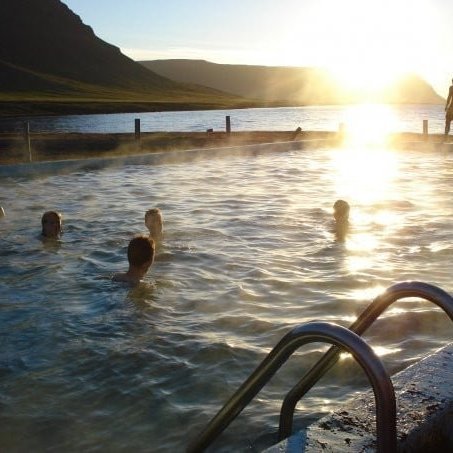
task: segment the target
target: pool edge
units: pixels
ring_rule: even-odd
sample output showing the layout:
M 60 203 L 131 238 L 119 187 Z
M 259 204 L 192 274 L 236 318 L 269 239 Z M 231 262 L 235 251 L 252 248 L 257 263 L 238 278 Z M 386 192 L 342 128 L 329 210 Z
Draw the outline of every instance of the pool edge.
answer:
M 418 452 L 429 451 L 441 451 L 446 446 L 453 447 L 453 434 L 451 427 L 453 414 L 453 343 L 451 343 L 425 357 L 392 377 L 397 403 L 397 411 L 398 451 Z M 373 394 L 371 390 L 359 394 L 343 407 L 321 419 L 287 439 L 267 449 L 262 453 L 298 453 L 320 451 L 339 452 L 376 451 L 375 424 Z

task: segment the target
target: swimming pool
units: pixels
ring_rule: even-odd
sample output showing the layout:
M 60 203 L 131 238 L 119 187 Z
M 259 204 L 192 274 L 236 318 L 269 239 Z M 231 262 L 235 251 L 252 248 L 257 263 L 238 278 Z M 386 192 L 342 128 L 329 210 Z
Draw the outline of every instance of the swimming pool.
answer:
M 386 149 L 337 149 L 327 148 L 159 165 L 139 165 L 34 178 L 1 178 L 0 203 L 8 215 L 0 221 L 0 318 L 2 346 L 0 354 L 0 444 L 5 451 L 183 451 L 189 439 L 193 439 L 284 334 L 297 324 L 317 319 L 348 325 L 378 293 L 397 281 L 412 279 L 430 282 L 452 292 L 451 265 L 453 254 L 452 156 L 443 152 L 393 151 Z M 393 374 L 452 339 L 449 318 L 430 304 L 412 299 L 396 303 L 365 335 Z M 281 399 L 326 347 L 310 344 L 299 350 L 219 439 L 212 451 L 241 451 L 262 448 L 274 442 Z M 163 210 L 166 237 L 144 285 L 134 289 L 110 281 L 111 273 L 126 269 L 126 244 L 135 233 L 145 233 L 144 212 L 155 205 Z M 333 408 L 355 391 L 367 388 L 367 381 L 350 358 L 346 357 L 305 397 L 296 414 L 298 427 Z M 64 217 L 64 234 L 60 243 L 44 244 L 39 240 L 40 216 L 47 209 L 60 210 Z M 331 223 L 331 206 L 338 197 L 351 203 L 351 232 L 344 243 L 336 242 Z

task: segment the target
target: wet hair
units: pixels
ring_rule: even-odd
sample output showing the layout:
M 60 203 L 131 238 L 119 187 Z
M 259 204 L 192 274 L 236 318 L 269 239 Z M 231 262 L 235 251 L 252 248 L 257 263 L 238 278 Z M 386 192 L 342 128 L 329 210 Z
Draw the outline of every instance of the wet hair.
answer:
M 335 202 L 333 206 L 334 212 L 334 217 L 336 218 L 340 216 L 341 217 L 346 217 L 349 215 L 350 207 L 348 203 L 344 200 L 340 199 Z
M 150 208 L 152 209 L 148 209 L 145 214 L 145 222 L 148 217 L 152 216 L 159 219 L 162 224 L 162 214 L 160 209 L 158 208 Z
M 349 211 L 350 207 L 349 204 L 345 200 L 339 199 L 334 203 L 333 207 L 335 211 Z
M 153 262 L 154 258 L 155 248 L 154 240 L 146 236 L 137 236 L 131 240 L 129 244 L 127 253 L 129 264 L 135 266 L 140 266 L 149 261 Z
M 162 236 L 163 224 L 162 211 L 158 208 L 153 208 L 146 211 L 145 216 L 145 224 L 149 229 L 151 234 L 155 240 L 160 240 L 161 236 Z M 151 225 L 148 225 L 148 219 L 151 220 Z
M 44 224 L 47 223 L 47 219 L 50 217 L 54 217 L 57 221 L 59 226 L 59 231 L 61 231 L 62 217 L 62 216 L 59 212 L 53 211 L 46 211 L 42 216 L 41 220 L 42 228 L 42 233 L 45 237 L 46 236 L 44 228 Z

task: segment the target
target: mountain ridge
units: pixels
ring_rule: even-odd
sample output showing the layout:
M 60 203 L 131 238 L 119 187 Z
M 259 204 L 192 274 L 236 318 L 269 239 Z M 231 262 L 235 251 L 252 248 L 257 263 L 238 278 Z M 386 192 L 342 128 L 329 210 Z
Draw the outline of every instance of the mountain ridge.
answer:
M 147 63 L 137 62 L 122 54 L 119 48 L 98 38 L 92 28 L 60 0 L 0 0 L 0 116 L 33 115 L 42 114 L 102 113 L 145 111 L 213 109 L 328 104 L 355 102 L 354 96 L 345 97 L 325 71 L 315 68 L 300 68 L 242 65 L 221 65 L 201 60 L 154 60 L 159 67 L 150 69 Z M 424 81 L 415 77 L 410 83 L 412 90 L 403 100 L 401 94 L 409 84 L 395 85 L 388 94 L 390 98 L 413 102 L 439 103 L 444 101 Z M 166 75 L 162 69 L 163 63 L 176 67 Z
M 75 112 L 113 112 L 118 105 L 122 111 L 147 110 L 169 110 L 181 107 L 206 108 L 221 108 L 247 105 L 247 101 L 236 96 L 220 92 L 215 89 L 176 82 L 154 73 L 121 53 L 119 48 L 98 38 L 91 27 L 83 23 L 82 19 L 60 0 L 0 0 L 0 115 L 33 114 L 71 113 L 71 101 Z M 55 110 L 58 102 L 63 103 Z M 23 100 L 23 108 L 19 105 Z
M 339 84 L 327 70 L 311 67 L 271 66 L 222 64 L 214 63 L 204 60 L 176 59 L 158 60 L 139 61 L 142 65 L 156 73 L 176 81 L 197 84 L 221 90 L 233 94 L 269 102 L 281 101 L 292 102 L 297 105 L 332 104 L 353 103 L 360 102 L 365 97 L 364 93 L 357 90 L 347 90 Z M 410 74 L 390 85 L 377 94 L 369 101 L 391 103 L 432 103 L 437 104 L 444 103 L 444 99 L 435 92 L 433 88 L 417 75 Z

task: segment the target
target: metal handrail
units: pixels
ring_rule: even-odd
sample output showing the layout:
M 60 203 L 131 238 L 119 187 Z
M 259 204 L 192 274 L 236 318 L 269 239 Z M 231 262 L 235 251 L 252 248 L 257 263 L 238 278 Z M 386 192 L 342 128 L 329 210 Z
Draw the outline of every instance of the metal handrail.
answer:
M 438 287 L 427 283 L 415 281 L 408 281 L 395 284 L 391 286 L 381 294 L 375 298 L 373 302 L 369 305 L 349 328 L 349 329 L 361 336 L 379 316 L 387 308 L 394 302 L 402 298 L 411 297 L 416 297 L 425 299 L 432 302 L 444 310 L 453 322 L 453 298 L 447 293 Z M 292 434 L 292 427 L 295 408 L 298 402 L 313 386 L 337 361 L 340 350 L 336 346 L 332 346 L 324 355 L 300 380 L 288 393 L 282 404 L 280 415 L 279 432 L 279 442 Z
M 191 453 L 200 452 L 207 448 L 240 413 L 298 347 L 313 342 L 325 342 L 336 345 L 351 353 L 364 370 L 370 381 L 374 391 L 376 410 L 377 452 L 382 453 L 389 453 L 396 452 L 396 407 L 394 391 L 390 378 L 380 360 L 369 346 L 356 334 L 344 327 L 335 324 L 324 322 L 309 322 L 296 327 L 283 337 L 255 370 L 210 422 L 197 439 L 189 444 L 187 451 Z

